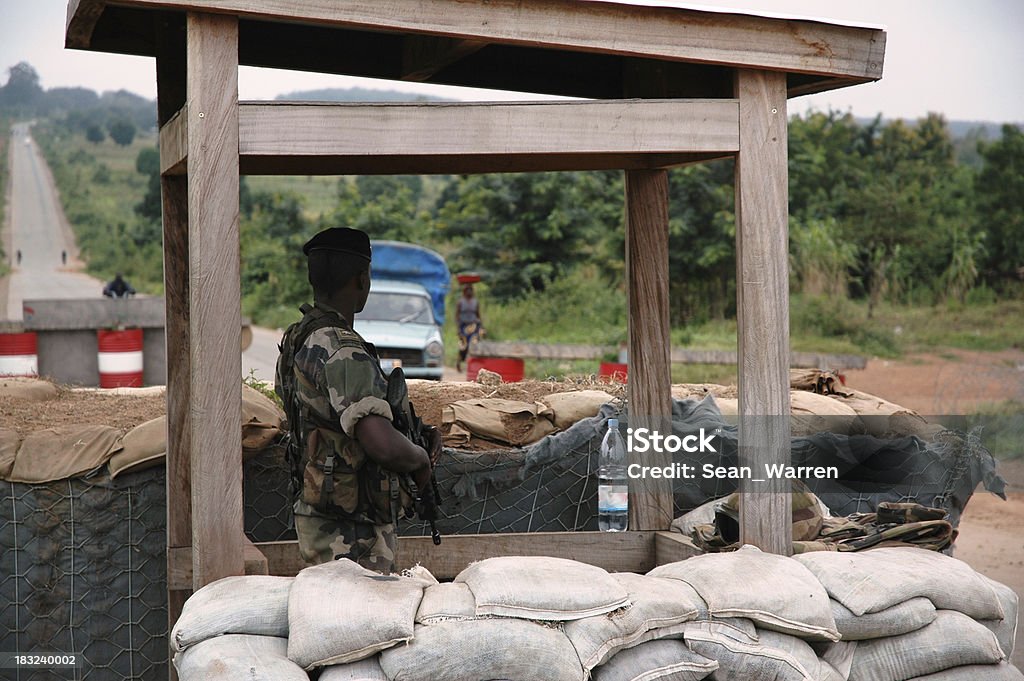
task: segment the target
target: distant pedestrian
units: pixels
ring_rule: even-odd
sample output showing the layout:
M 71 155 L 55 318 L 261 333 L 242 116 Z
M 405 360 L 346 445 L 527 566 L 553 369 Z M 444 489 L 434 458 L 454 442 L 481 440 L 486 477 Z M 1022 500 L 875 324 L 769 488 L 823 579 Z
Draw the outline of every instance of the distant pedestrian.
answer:
M 103 295 L 107 297 L 116 298 L 124 298 L 136 293 L 129 283 L 124 280 L 121 273 L 117 273 L 114 279 L 105 286 L 103 290 Z
M 457 371 L 461 371 L 463 362 L 467 359 L 471 343 L 483 333 L 479 299 L 475 297 L 472 284 L 468 283 L 464 287 L 462 296 L 458 301 L 456 307 L 456 322 L 458 326 L 458 338 L 459 352 L 456 367 Z
M 22 253 L 20 249 L 19 248 L 16 252 L 16 256 L 17 264 L 20 265 L 22 261 Z
M 61 254 L 62 264 L 62 265 L 66 265 L 67 263 L 67 255 L 66 250 L 62 250 Z

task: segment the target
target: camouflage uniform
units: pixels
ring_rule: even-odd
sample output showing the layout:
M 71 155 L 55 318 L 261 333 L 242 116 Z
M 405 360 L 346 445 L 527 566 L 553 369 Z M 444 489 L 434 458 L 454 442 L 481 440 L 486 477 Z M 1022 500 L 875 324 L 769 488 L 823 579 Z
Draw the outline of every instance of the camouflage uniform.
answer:
M 293 506 L 301 555 L 308 564 L 316 564 L 339 558 L 348 558 L 367 568 L 387 573 L 394 569 L 396 539 L 389 501 L 388 473 L 379 468 L 354 438 L 356 423 L 365 416 L 376 415 L 392 420 L 392 411 L 386 400 L 387 382 L 373 346 L 364 341 L 342 317 L 343 326 L 330 326 L 314 330 L 295 354 L 294 365 L 297 398 L 309 417 L 303 421 L 303 440 L 305 444 L 302 493 Z M 321 310 L 338 314 L 322 303 L 316 303 Z

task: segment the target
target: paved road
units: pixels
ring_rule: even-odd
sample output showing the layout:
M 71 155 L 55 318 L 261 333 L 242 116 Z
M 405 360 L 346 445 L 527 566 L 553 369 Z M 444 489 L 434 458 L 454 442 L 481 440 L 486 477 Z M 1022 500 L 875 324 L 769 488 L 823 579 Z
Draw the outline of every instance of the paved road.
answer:
M 101 297 L 104 283 L 80 272 L 81 266 L 76 257 L 77 251 L 70 231 L 65 225 L 63 214 L 46 165 L 29 133 L 28 123 L 19 123 L 12 127 L 10 159 L 11 163 L 10 232 L 5 243 L 12 270 L 7 282 L 7 300 L 0 300 L 0 319 L 22 319 L 22 299 L 39 299 Z M 62 250 L 68 254 L 67 266 L 62 263 Z M 16 255 L 21 251 L 21 263 Z
M 10 227 L 4 245 L 8 253 L 12 271 L 0 288 L 0 319 L 21 320 L 23 299 L 77 299 L 102 296 L 104 282 L 82 273 L 83 265 L 77 258 L 78 252 L 72 233 L 68 227 L 46 164 L 33 140 L 27 123 L 19 123 L 12 126 L 11 163 Z M 243 376 L 248 376 L 251 371 L 260 380 L 273 381 L 281 332 L 253 327 L 253 342 L 242 356 Z M 62 261 L 62 250 L 68 257 L 66 266 Z M 20 264 L 16 255 L 21 251 Z

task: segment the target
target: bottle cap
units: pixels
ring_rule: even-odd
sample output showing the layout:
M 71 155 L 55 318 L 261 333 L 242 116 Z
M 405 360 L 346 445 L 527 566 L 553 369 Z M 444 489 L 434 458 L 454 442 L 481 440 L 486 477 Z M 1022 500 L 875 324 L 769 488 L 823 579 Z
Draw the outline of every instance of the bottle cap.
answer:
M 608 419 L 608 426 L 610 429 L 613 428 L 618 428 L 619 423 L 617 418 L 612 418 Z

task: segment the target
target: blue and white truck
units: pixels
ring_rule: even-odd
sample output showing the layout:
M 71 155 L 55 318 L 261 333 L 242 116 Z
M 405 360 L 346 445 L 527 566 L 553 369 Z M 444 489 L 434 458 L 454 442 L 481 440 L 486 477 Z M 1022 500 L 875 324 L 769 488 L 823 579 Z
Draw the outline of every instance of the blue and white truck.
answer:
M 365 308 L 355 316 L 355 330 L 369 342 L 375 345 L 385 373 L 389 373 L 394 367 L 401 366 L 407 377 L 440 380 L 443 373 L 444 349 L 441 331 L 445 317 L 445 299 L 450 286 L 450 273 L 443 257 L 429 249 L 405 242 L 372 240 L 371 287 Z

